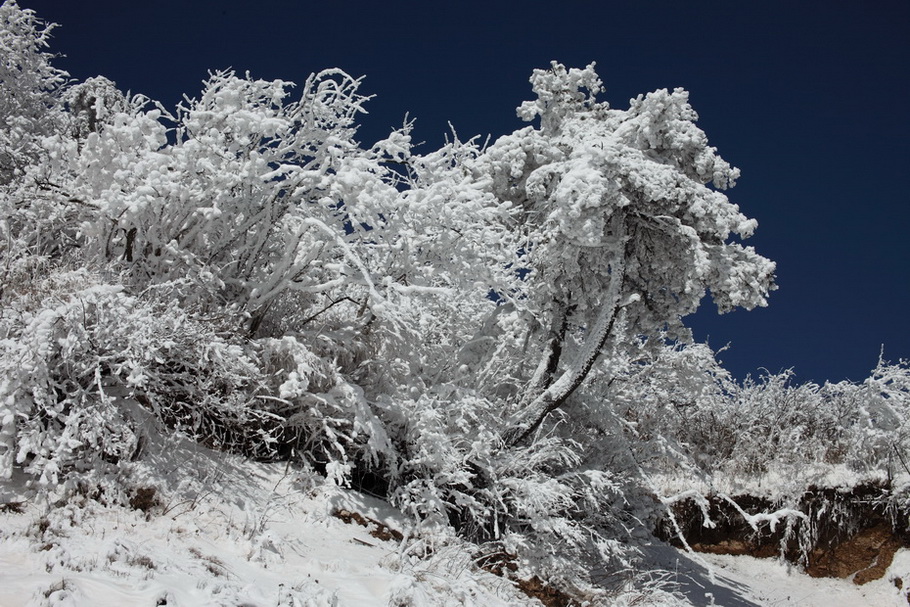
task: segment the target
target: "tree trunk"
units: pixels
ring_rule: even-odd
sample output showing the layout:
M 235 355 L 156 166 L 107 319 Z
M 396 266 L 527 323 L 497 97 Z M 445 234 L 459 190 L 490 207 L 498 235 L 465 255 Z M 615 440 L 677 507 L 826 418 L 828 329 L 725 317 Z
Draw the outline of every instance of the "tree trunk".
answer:
M 553 382 L 562 355 L 563 345 L 568 328 L 568 318 L 572 309 L 557 301 L 554 305 L 553 319 L 547 337 L 544 353 L 528 385 L 525 399 L 522 403 L 523 408 L 529 405 L 533 400 L 535 394 L 548 388 Z
M 624 273 L 622 259 L 614 267 L 613 276 L 603 305 L 589 334 L 585 340 L 578 358 L 553 382 L 525 406 L 519 414 L 519 419 L 503 434 L 503 441 L 506 446 L 513 446 L 521 442 L 537 430 L 546 417 L 551 413 L 562 406 L 571 395 L 585 380 L 610 336 L 622 306 L 621 301 Z M 548 359 L 553 356 L 551 348 Z M 544 368 L 543 361 L 539 369 Z

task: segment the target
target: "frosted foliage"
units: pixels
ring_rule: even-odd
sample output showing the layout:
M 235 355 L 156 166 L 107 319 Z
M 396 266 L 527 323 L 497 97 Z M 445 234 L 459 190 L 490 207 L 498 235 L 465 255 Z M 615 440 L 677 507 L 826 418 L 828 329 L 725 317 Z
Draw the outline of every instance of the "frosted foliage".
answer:
M 668 348 L 648 360 L 639 359 L 600 393 L 610 405 L 608 412 L 591 403 L 588 422 L 614 440 L 617 433 L 631 435 L 636 464 L 658 476 L 685 474 L 733 492 L 753 491 L 761 487 L 775 497 L 797 497 L 810 486 L 849 485 L 897 478 L 905 474 L 910 437 L 910 370 L 905 360 L 893 365 L 882 360 L 863 383 L 794 384 L 792 371 L 734 382 L 705 345 Z
M 69 111 L 70 127 L 71 133 L 76 139 L 83 140 L 93 133 L 100 132 L 104 126 L 110 124 L 111 119 L 118 114 L 130 112 L 132 104 L 116 86 L 114 82 L 99 76 L 74 85 L 67 90 L 64 97 Z
M 495 409 L 469 392 L 429 395 L 420 400 L 402 403 L 407 413 L 404 460 L 397 471 L 400 476 L 391 501 L 407 513 L 423 520 L 428 527 L 455 524 L 467 537 L 523 555 L 543 574 L 555 579 L 576 580 L 580 578 L 570 563 L 588 561 L 621 566 L 628 555 L 619 538 L 626 536 L 622 510 L 623 480 L 614 474 L 584 466 L 574 441 L 555 438 L 538 441 L 534 445 L 510 450 L 500 449 L 496 434 Z
M 492 176 L 492 192 L 515 205 L 514 220 L 524 239 L 521 258 L 516 262 L 531 271 L 526 290 L 536 310 L 547 311 L 554 301 L 575 307 L 580 325 L 590 321 L 603 305 L 614 305 L 604 299 L 611 282 L 622 281 L 622 300 L 639 295 L 639 299 L 626 309 L 636 331 L 648 333 L 666 327 L 684 336 L 680 318 L 694 311 L 708 290 L 721 311 L 765 305 L 767 292 L 772 288 L 774 264 L 748 248 L 729 240 L 732 235 L 748 238 L 757 225 L 716 189 L 732 186 L 739 173 L 719 157 L 694 122 L 697 117 L 684 90 L 659 91 L 634 99 L 629 110 L 613 110 L 593 97 L 602 89 L 591 65 L 584 70 L 567 70 L 555 62 L 549 71 L 536 70 L 531 80 L 539 100 L 524 104 L 518 113 L 527 120 L 541 116 L 541 129 L 525 129 L 497 140 L 480 159 L 484 172 Z
M 32 10 L 20 8 L 14 0 L 5 0 L 0 8 L 0 185 L 6 185 L 15 177 L 21 176 L 23 168 L 40 154 L 40 138 L 52 131 L 55 122 L 52 110 L 59 104 L 58 92 L 68 75 L 50 64 L 53 55 L 47 51 L 52 26 L 45 26 Z
M 539 117 L 541 121 L 541 130 L 547 134 L 553 134 L 560 130 L 566 118 L 594 103 L 596 96 L 604 90 L 600 79 L 594 70 L 594 63 L 583 69 L 572 68 L 567 70 L 563 65 L 553 62 L 550 70 L 534 70 L 530 80 L 533 92 L 537 95 L 537 100 L 525 102 L 517 109 L 518 116 L 527 122 Z
M 269 398 L 271 412 L 283 420 L 281 440 L 294 446 L 301 454 L 326 464 L 332 464 L 337 472 L 333 480 L 343 484 L 347 482 L 351 458 L 360 456 L 377 464 L 380 457 L 389 457 L 392 451 L 390 440 L 382 423 L 373 412 L 365 397 L 363 389 L 347 380 L 329 360 L 317 356 L 298 340 L 288 335 L 281 339 L 267 338 L 259 340 L 266 374 L 279 384 L 269 392 L 276 395 Z
M 369 153 L 356 150 L 351 119 L 364 99 L 355 94 L 357 82 L 338 72 L 323 73 L 307 82 L 300 101 L 287 102 L 289 83 L 238 78 L 229 71 L 212 75 L 199 99 L 188 100 L 177 112 L 177 145 L 165 146 L 165 129 L 157 109 L 122 118 L 141 139 L 122 143 L 115 129 L 104 129 L 95 146 L 85 145 L 74 159 L 75 190 L 91 188 L 86 194 L 99 205 L 101 220 L 82 226 L 82 232 L 105 247 L 96 247 L 99 258 L 120 261 L 138 281 L 158 283 L 175 279 L 186 280 L 210 294 L 260 313 L 280 294 L 289 289 L 318 293 L 327 290 L 348 267 L 351 274 L 360 275 L 363 268 L 348 254 L 342 224 L 358 225 L 376 217 L 376 205 L 395 191 L 381 180 L 383 172 Z M 114 178 L 106 181 L 93 176 L 82 185 L 78 176 L 95 166 Z M 127 162 L 139 170 L 123 172 L 111 167 Z
M 16 464 L 46 483 L 56 483 L 65 475 L 138 457 L 142 439 L 136 427 L 151 413 L 161 421 L 224 448 L 250 448 L 263 454 L 269 452 L 269 417 L 252 404 L 252 393 L 260 381 L 257 361 L 239 345 L 224 340 L 212 325 L 190 317 L 176 306 L 145 301 L 125 295 L 121 287 L 102 283 L 86 271 L 55 273 L 22 291 L 8 305 L 0 329 L 2 380 L 0 384 L 0 474 L 8 478 Z

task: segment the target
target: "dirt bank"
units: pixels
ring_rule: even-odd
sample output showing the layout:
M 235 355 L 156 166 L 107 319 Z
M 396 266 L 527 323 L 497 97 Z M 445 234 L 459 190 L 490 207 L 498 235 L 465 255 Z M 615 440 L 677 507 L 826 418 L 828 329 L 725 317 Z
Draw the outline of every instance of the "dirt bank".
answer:
M 798 498 L 786 503 L 745 495 L 729 497 L 711 496 L 701 505 L 692 498 L 675 503 L 672 512 L 686 540 L 693 550 L 706 553 L 771 557 L 781 556 L 801 566 L 813 577 L 849 578 L 859 585 L 881 577 L 890 564 L 897 549 L 903 546 L 910 547 L 907 500 L 896 500 L 887 485 L 867 484 L 849 490 L 811 488 Z M 667 515 L 657 529 L 658 536 L 678 546 L 683 545 Z M 705 525 L 705 510 L 710 523 Z

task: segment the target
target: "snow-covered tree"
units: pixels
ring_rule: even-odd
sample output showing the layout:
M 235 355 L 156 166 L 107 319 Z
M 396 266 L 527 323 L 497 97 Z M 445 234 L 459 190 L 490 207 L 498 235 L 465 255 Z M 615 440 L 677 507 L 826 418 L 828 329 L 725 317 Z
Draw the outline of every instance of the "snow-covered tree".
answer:
M 525 277 L 511 298 L 532 320 L 532 343 L 539 344 L 536 367 L 522 394 L 505 441 L 512 444 L 529 436 L 551 412 L 561 407 L 581 384 L 606 348 L 634 343 L 641 337 L 688 339 L 682 318 L 695 310 L 708 291 L 721 312 L 765 305 L 768 292 L 773 288 L 774 264 L 732 238 L 748 238 L 756 227 L 721 191 L 733 185 L 740 172 L 719 157 L 695 122 L 697 117 L 684 90 L 659 90 L 632 100 L 629 110 L 616 110 L 595 99 L 603 88 L 592 64 L 584 69 L 567 69 L 555 61 L 549 70 L 536 70 L 530 80 L 538 98 L 519 107 L 519 115 L 526 120 L 540 119 L 540 128 L 528 127 L 495 141 L 472 166 L 497 199 L 511 203 L 513 228 L 521 237 L 514 267 Z

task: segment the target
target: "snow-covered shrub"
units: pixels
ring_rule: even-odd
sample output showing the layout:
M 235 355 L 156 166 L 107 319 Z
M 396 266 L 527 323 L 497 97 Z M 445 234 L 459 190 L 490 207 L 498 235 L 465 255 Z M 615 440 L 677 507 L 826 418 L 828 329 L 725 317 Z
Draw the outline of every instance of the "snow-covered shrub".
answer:
M 110 81 L 97 78 L 72 87 L 66 94 L 67 104 L 58 129 L 43 141 L 43 161 L 28 165 L 15 191 L 16 204 L 10 206 L 7 231 L 33 253 L 59 257 L 68 252 L 78 255 L 79 262 L 113 267 L 132 291 L 166 283 L 187 304 L 214 313 L 223 306 L 236 306 L 248 315 L 247 328 L 251 334 L 281 335 L 282 330 L 314 320 L 341 302 L 379 314 L 385 299 L 381 293 L 388 253 L 380 234 L 398 199 L 397 175 L 382 164 L 407 152 L 408 134 L 399 131 L 367 150 L 354 141 L 355 118 L 366 98 L 357 92 L 359 81 L 336 69 L 311 76 L 297 101 L 289 101 L 290 82 L 242 78 L 229 71 L 212 74 L 198 99 L 189 99 L 173 114 L 142 96 L 125 97 Z
M 532 571 L 567 588 L 590 585 L 595 571 L 606 571 L 620 577 L 632 567 L 636 557 L 635 538 L 646 531 L 638 517 L 640 495 L 631 488 L 623 474 L 587 465 L 581 445 L 570 440 L 553 437 L 539 440 L 532 444 L 500 451 L 491 462 L 491 481 L 485 497 L 492 505 L 498 531 L 490 540 L 510 553 L 519 554 Z M 585 563 L 586 567 L 579 571 L 577 563 Z M 606 579 L 602 577 L 597 583 L 605 585 Z
M 263 371 L 268 378 L 268 400 L 271 411 L 283 420 L 278 438 L 278 448 L 285 456 L 295 453 L 324 470 L 328 476 L 340 484 L 349 484 L 351 468 L 356 464 L 373 469 L 394 459 L 393 448 L 383 422 L 376 416 L 366 398 L 362 388 L 345 378 L 330 358 L 317 356 L 295 337 L 287 336 L 280 339 L 266 338 L 257 341 L 263 363 Z
M 262 380 L 255 358 L 219 331 L 216 320 L 195 317 L 175 304 L 127 296 L 121 287 L 100 281 L 96 276 L 83 270 L 54 272 L 18 293 L 8 294 L 0 327 L 0 440 L 0 474 L 8 478 L 15 464 L 44 483 L 55 484 L 68 474 L 137 457 L 141 449 L 141 417 L 149 412 L 162 422 L 220 448 L 235 449 L 255 455 L 270 455 L 277 423 L 259 407 L 257 396 Z
M 706 460 L 710 454 L 710 467 L 731 476 L 742 475 L 754 477 L 772 473 L 810 477 L 837 466 L 868 479 L 888 479 L 901 470 L 900 458 L 906 458 L 910 415 L 910 369 L 905 361 L 895 365 L 880 362 L 867 380 L 858 384 L 846 381 L 821 385 L 810 383 L 794 385 L 789 372 L 746 380 L 723 407 L 714 406 L 695 412 L 693 426 L 715 427 L 714 438 L 705 436 L 698 442 L 692 441 L 692 450 Z
M 489 403 L 475 394 L 459 391 L 454 387 L 442 387 L 413 399 L 386 405 L 401 459 L 394 472 L 391 500 L 404 511 L 432 525 L 454 525 L 486 528 L 491 521 L 492 509 L 478 495 L 487 481 L 482 475 L 489 459 L 497 447 L 496 424 L 490 424 Z
M 401 433 L 395 435 L 401 458 L 392 481 L 391 502 L 430 528 L 452 527 L 463 537 L 480 544 L 481 554 L 519 554 L 523 571 L 539 574 L 566 587 L 581 587 L 591 583 L 589 573 L 599 565 L 606 570 L 626 569 L 635 556 L 629 531 L 639 525 L 625 501 L 626 481 L 613 473 L 585 465 L 581 445 L 569 439 L 550 437 L 511 447 L 502 444 L 500 435 L 504 422 L 498 404 L 469 391 L 450 387 L 405 403 L 403 425 L 390 424 Z M 579 571 L 577 562 L 586 562 L 592 566 Z
M 890 477 L 897 470 L 908 445 L 910 406 L 910 369 L 906 360 L 894 365 L 881 361 L 865 382 L 811 383 L 795 384 L 792 371 L 735 381 L 719 363 L 714 352 L 704 344 L 674 344 L 641 349 L 637 357 L 611 360 L 617 371 L 595 377 L 591 387 L 577 404 L 574 415 L 584 426 L 568 430 L 581 438 L 588 427 L 614 439 L 623 433 L 639 467 L 653 474 L 685 471 L 692 479 L 721 474 L 729 478 L 753 479 L 769 474 L 810 476 L 837 466 L 870 477 Z
M 591 445 L 592 454 L 605 466 L 615 465 L 614 459 L 624 460 L 622 450 L 633 459 L 629 464 L 647 473 L 659 473 L 669 469 L 685 469 L 697 475 L 696 468 L 701 464 L 711 464 L 724 455 L 721 451 L 728 447 L 728 429 L 712 418 L 722 414 L 739 387 L 727 371 L 720 366 L 710 348 L 702 344 L 649 344 L 642 342 L 633 356 L 617 356 L 609 361 L 614 371 L 597 375 L 589 391 L 577 406 L 576 416 L 593 435 Z M 582 435 L 586 434 L 583 428 L 575 431 Z
M 795 384 L 792 371 L 734 382 L 706 345 L 661 347 L 637 358 L 601 390 L 603 407 L 590 397 L 578 406 L 576 416 L 613 439 L 623 434 L 636 463 L 648 474 L 688 478 L 706 488 L 715 483 L 742 488 L 761 481 L 768 490 L 772 487 L 798 493 L 815 484 L 877 482 L 910 472 L 906 465 L 910 425 L 910 368 L 905 360 L 893 365 L 882 361 L 864 382 L 813 383 Z
M 728 427 L 732 437 L 726 441 L 727 451 L 717 464 L 723 462 L 721 468 L 737 468 L 736 472 L 756 476 L 766 473 L 776 465 L 801 465 L 815 461 L 829 461 L 835 459 L 825 453 L 842 453 L 848 447 L 842 443 L 854 421 L 851 411 L 840 406 L 851 400 L 853 389 L 839 390 L 829 398 L 830 390 L 812 383 L 797 385 L 791 383 L 792 373 L 763 376 L 759 381 L 748 379 L 719 424 Z
M 863 460 L 869 466 L 886 458 L 894 468 L 910 474 L 910 400 L 910 361 L 902 360 L 895 364 L 880 360 L 877 366 L 863 383 L 858 391 L 861 398 L 856 416 L 858 428 L 862 428 L 862 440 L 853 443 L 853 452 L 848 456 L 849 460 Z

